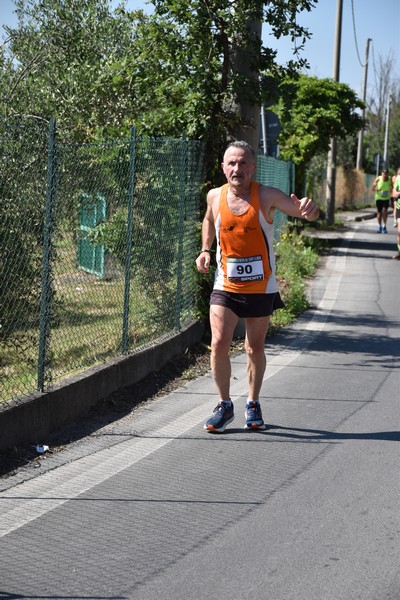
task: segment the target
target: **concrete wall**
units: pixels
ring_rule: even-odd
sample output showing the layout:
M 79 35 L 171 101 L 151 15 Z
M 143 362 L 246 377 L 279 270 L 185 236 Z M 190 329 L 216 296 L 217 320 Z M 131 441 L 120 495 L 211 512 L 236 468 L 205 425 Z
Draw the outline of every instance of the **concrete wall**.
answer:
M 0 450 L 28 443 L 42 443 L 46 436 L 82 415 L 105 398 L 119 389 L 133 385 L 151 373 L 160 369 L 173 358 L 184 353 L 186 349 L 200 341 L 204 332 L 204 324 L 196 321 L 173 337 L 162 342 L 137 354 L 116 358 L 100 366 L 89 369 L 73 377 L 69 378 L 45 393 L 39 393 L 4 404 L 0 404 Z

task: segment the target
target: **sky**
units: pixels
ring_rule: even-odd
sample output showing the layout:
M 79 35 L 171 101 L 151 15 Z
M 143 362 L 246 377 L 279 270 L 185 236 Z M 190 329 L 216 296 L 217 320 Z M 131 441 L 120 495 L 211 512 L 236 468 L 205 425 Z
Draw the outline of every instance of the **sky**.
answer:
M 378 68 L 380 59 L 384 61 L 391 55 L 394 67 L 390 76 L 393 81 L 400 81 L 400 48 L 398 28 L 400 24 L 400 0 L 342 0 L 342 9 L 339 82 L 348 84 L 362 99 L 365 73 L 367 73 L 367 98 L 373 94 L 375 78 L 374 74 Z M 333 77 L 338 0 L 319 0 L 311 12 L 303 12 L 297 21 L 312 32 L 312 39 L 308 41 L 302 54 L 308 61 L 311 67 L 306 73 L 320 78 Z M 282 64 L 293 57 L 292 43 L 286 37 L 277 40 L 263 28 L 263 44 L 278 50 L 278 62 Z M 13 0 L 0 0 L 0 25 L 16 25 L 15 8 Z M 147 8 L 151 6 L 143 0 L 127 0 L 126 5 L 128 9 Z M 369 61 L 367 70 L 365 66 L 366 49 L 368 37 L 372 40 L 369 47 Z M 113 5 L 119 5 L 118 0 L 113 0 Z

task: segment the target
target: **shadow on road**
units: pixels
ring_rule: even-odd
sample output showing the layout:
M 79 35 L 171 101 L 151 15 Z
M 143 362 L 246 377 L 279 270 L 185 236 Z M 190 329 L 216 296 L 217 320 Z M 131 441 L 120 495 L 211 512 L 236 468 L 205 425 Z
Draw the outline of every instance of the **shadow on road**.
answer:
M 400 441 L 400 431 L 365 432 L 361 433 L 354 432 L 346 433 L 341 433 L 333 431 L 325 430 L 301 428 L 285 427 L 277 425 L 269 425 L 269 429 L 264 432 L 277 436 L 290 439 L 309 440 L 317 440 L 321 441 L 332 440 L 365 440 L 388 441 Z

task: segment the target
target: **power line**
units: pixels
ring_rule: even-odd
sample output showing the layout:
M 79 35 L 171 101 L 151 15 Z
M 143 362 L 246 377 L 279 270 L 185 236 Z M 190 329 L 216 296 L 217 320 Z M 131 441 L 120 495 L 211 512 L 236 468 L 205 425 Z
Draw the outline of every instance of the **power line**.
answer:
M 363 64 L 360 57 L 358 46 L 356 31 L 355 18 L 354 4 L 354 0 L 351 0 L 352 13 L 353 31 L 354 38 L 357 55 L 359 63 L 362 68 L 365 68 L 366 64 Z

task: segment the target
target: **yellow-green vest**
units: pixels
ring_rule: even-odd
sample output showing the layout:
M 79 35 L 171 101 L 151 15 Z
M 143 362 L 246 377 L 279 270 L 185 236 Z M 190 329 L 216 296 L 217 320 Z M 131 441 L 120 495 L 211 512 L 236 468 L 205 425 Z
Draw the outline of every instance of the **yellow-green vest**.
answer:
M 391 186 L 391 180 L 389 177 L 387 181 L 382 180 L 382 176 L 379 176 L 378 179 L 376 186 L 375 196 L 375 200 L 389 200 L 390 198 Z

